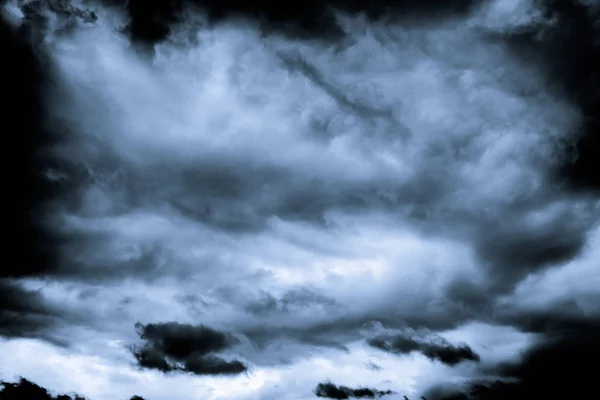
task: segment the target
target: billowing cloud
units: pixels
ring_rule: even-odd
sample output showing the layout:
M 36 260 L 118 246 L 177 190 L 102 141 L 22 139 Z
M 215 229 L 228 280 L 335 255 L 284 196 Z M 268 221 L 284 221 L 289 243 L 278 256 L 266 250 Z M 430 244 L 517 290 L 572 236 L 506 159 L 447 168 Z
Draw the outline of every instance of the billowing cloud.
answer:
M 392 6 L 338 1 L 252 6 L 249 2 L 167 2 L 148 5 L 148 1 L 8 1 L 3 5 L 2 45 L 15 57 L 6 57 L 6 139 L 15 141 L 7 187 L 24 189 L 9 198 L 8 216 L 15 241 L 0 272 L 0 333 L 9 349 L 29 354 L 35 339 L 63 345 L 55 357 L 94 357 L 92 373 L 116 379 L 107 364 L 132 365 L 128 348 L 136 339 L 131 326 L 136 323 L 142 344 L 131 349 L 140 370 L 133 368 L 127 379 L 140 383 L 148 375 L 213 398 L 300 398 L 336 370 L 336 383 L 380 388 L 382 381 L 396 392 L 415 398 L 431 386 L 465 395 L 469 386 L 489 383 L 532 393 L 543 385 L 536 372 L 539 358 L 549 365 L 561 361 L 563 344 L 577 354 L 571 338 L 594 332 L 598 317 L 600 201 L 598 195 L 598 8 L 593 1 L 398 1 Z M 504 338 L 502 351 L 471 334 L 482 326 Z M 116 396 L 90 383 L 99 400 Z M 570 368 L 586 380 L 582 365 Z

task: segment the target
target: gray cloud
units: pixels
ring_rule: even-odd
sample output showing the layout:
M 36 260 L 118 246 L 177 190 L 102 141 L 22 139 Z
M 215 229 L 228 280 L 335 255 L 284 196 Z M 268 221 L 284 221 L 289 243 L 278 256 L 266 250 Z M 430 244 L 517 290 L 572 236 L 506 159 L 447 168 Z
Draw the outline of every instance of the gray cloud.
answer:
M 213 354 L 227 349 L 236 343 L 235 338 L 228 334 L 214 330 L 205 326 L 193 326 L 173 322 L 157 324 L 135 324 L 140 338 L 146 342 L 140 347 L 133 347 L 132 351 L 140 367 L 154 369 L 164 372 L 181 371 L 201 375 L 238 374 L 246 371 L 247 367 L 238 360 L 228 361 Z
M 0 283 L 0 335 L 7 337 L 26 337 L 39 335 L 43 336 L 43 332 L 47 332 L 56 322 L 56 310 L 52 310 L 44 301 L 41 295 L 37 292 L 25 290 L 17 283 L 7 280 L 2 280 Z
M 306 288 L 302 288 L 297 290 L 292 290 L 286 293 L 278 299 L 272 295 L 263 292 L 258 300 L 250 302 L 246 309 L 250 312 L 254 314 L 285 313 L 292 313 L 300 311 L 303 309 L 310 309 L 315 307 L 322 308 L 326 310 L 335 309 L 337 305 L 335 300 L 320 294 L 312 292 Z
M 404 332 L 395 334 L 381 335 L 368 339 L 368 344 L 373 347 L 389 352 L 399 354 L 408 354 L 412 352 L 419 352 L 429 358 L 443 363 L 452 366 L 465 361 L 480 361 L 480 356 L 471 349 L 468 345 L 464 344 L 455 345 L 443 338 L 434 336 L 422 338 L 414 336 Z
M 347 67 L 334 77 L 324 64 L 331 55 L 296 45 L 295 57 L 279 63 L 279 42 L 267 43 L 265 55 L 271 59 L 270 67 L 286 75 L 290 69 L 300 69 L 312 82 L 307 94 L 314 94 L 327 105 L 328 130 L 338 132 L 332 137 L 351 136 L 353 131 L 372 131 L 372 135 L 353 139 L 365 149 L 357 153 L 373 170 L 360 177 L 351 173 L 333 175 L 318 164 L 328 160 L 317 143 L 307 145 L 315 147 L 317 158 L 300 154 L 300 162 L 287 162 L 277 157 L 258 158 L 251 152 L 222 148 L 212 153 L 200 151 L 197 157 L 184 156 L 179 152 L 143 156 L 145 161 L 119 155 L 120 139 L 101 138 L 101 146 L 87 147 L 95 138 L 72 139 L 66 146 L 79 149 L 80 155 L 63 155 L 89 176 L 81 183 L 73 182 L 81 191 L 74 193 L 76 201 L 67 212 L 82 217 L 114 215 L 140 208 L 168 207 L 185 218 L 235 234 L 268 231 L 271 218 L 325 224 L 332 213 L 383 212 L 426 231 L 435 226 L 440 235 L 458 235 L 474 245 L 476 253 L 489 272 L 490 286 L 506 292 L 528 273 L 574 258 L 585 244 L 586 232 L 592 227 L 597 208 L 574 210 L 569 196 L 553 188 L 544 168 L 552 163 L 552 158 L 542 159 L 559 145 L 539 135 L 533 143 L 541 149 L 516 162 L 522 170 L 515 178 L 509 194 L 495 191 L 496 197 L 465 197 L 464 204 L 453 199 L 465 191 L 482 194 L 483 187 L 461 170 L 484 161 L 476 132 L 455 131 L 446 144 L 416 138 L 421 128 L 415 126 L 409 111 L 411 104 L 387 94 L 374 98 L 356 82 L 348 82 L 352 69 Z M 118 278 L 121 273 L 135 275 L 153 275 L 157 261 L 150 257 L 115 260 L 104 250 L 112 246 L 113 232 L 92 232 L 85 224 L 64 233 L 74 238 L 64 246 L 62 263 L 70 275 L 102 274 Z M 521 119 L 525 125 L 537 123 L 537 112 L 545 107 L 557 130 L 575 124 L 577 117 L 566 105 L 559 112 L 552 114 L 552 105 L 543 100 L 541 106 L 527 106 L 514 84 L 501 77 L 496 82 L 482 79 L 480 85 L 494 88 L 489 100 L 506 103 L 508 116 L 531 107 L 531 116 Z M 414 171 L 405 179 L 394 179 L 392 171 L 377 165 L 374 155 L 384 149 L 388 142 L 399 149 L 403 140 L 406 151 L 424 155 L 413 159 Z M 449 74 L 437 83 L 440 90 L 454 91 L 460 99 L 465 89 L 453 83 L 452 78 L 470 58 L 459 60 L 458 70 L 440 49 L 433 49 L 423 61 L 432 63 L 440 74 Z M 474 111 L 471 123 L 487 129 L 495 123 L 494 118 L 486 119 L 494 107 Z M 241 72 L 232 71 L 242 97 L 253 92 Z M 466 36 L 479 41 L 480 64 L 489 56 L 494 63 L 496 56 L 485 52 L 485 39 L 465 31 Z M 384 26 L 373 33 L 377 38 L 390 40 L 400 33 L 395 27 Z M 510 54 L 505 52 L 507 70 L 517 73 L 526 67 L 510 61 Z M 396 114 L 379 115 L 373 108 L 378 101 L 387 109 L 397 109 Z M 498 153 L 505 159 L 499 168 L 510 168 L 512 156 L 507 153 Z M 92 88 L 92 97 L 100 101 L 108 94 Z M 429 37 L 416 33 L 424 48 L 430 48 Z M 271 101 L 268 95 L 257 93 L 264 105 Z M 427 94 L 412 94 L 415 105 Z M 542 222 L 532 221 L 540 213 L 547 213 Z M 298 130 L 310 135 L 312 124 Z M 372 89 L 382 91 L 383 87 L 378 82 Z M 86 121 L 73 121 L 75 129 Z M 440 165 L 454 165 L 458 167 L 441 169 Z M 351 125 L 339 125 L 345 117 Z M 545 86 L 539 86 L 540 94 L 543 98 Z M 158 151 L 149 148 L 135 153 Z M 275 115 L 274 122 L 287 116 Z M 482 206 L 491 211 L 481 214 Z M 570 234 L 559 234 L 569 228 Z M 71 97 L 78 97 L 76 88 Z M 135 105 L 123 103 L 125 108 Z
M 592 329 L 585 323 L 597 301 L 592 287 L 600 204 L 593 190 L 573 190 L 573 172 L 563 172 L 565 163 L 574 162 L 571 151 L 595 112 L 588 95 L 583 101 L 575 88 L 592 85 L 565 78 L 567 71 L 587 72 L 570 64 L 567 48 L 572 35 L 581 35 L 575 55 L 590 53 L 591 27 L 566 34 L 553 20 L 557 13 L 576 28 L 565 15 L 586 14 L 580 6 L 553 12 L 545 2 L 449 2 L 461 12 L 428 15 L 422 2 L 411 2 L 401 18 L 374 18 L 375 9 L 361 16 L 342 6 L 326 14 L 335 34 L 309 40 L 273 22 L 257 22 L 250 17 L 233 19 L 187 10 L 176 17 L 166 9 L 164 20 L 180 20 L 150 38 L 140 37 L 140 25 L 151 22 L 96 3 L 93 12 L 62 2 L 37 2 L 25 7 L 23 25 L 53 79 L 44 87 L 44 116 L 33 118 L 53 140 L 39 151 L 43 162 L 33 168 L 49 194 L 36 206 L 36 253 L 1 274 L 0 319 L 7 322 L 0 332 L 4 337 L 46 337 L 58 329 L 95 329 L 115 340 L 129 341 L 128 325 L 152 315 L 155 321 L 182 321 L 137 326 L 144 344 L 132 350 L 140 366 L 165 372 L 186 371 L 196 375 L 238 375 L 249 367 L 222 354 L 234 346 L 232 331 L 240 334 L 239 353 L 262 369 L 303 362 L 334 350 L 349 354 L 375 321 L 393 330 L 425 327 L 434 339 L 396 334 L 373 336 L 365 343 L 381 357 L 418 351 L 462 374 L 482 375 L 489 366 L 460 360 L 478 361 L 478 347 L 455 346 L 434 333 L 455 329 L 471 321 L 512 327 L 550 337 L 549 325 L 581 324 L 582 333 Z M 154 53 L 139 52 L 131 40 L 151 43 Z M 76 326 L 65 322 L 71 309 L 80 317 Z M 44 282 L 39 291 L 31 291 L 26 284 Z M 592 187 L 593 176 L 582 180 Z
M 544 339 L 526 352 L 520 361 L 497 366 L 495 372 L 501 376 L 502 380 L 479 379 L 468 382 L 460 387 L 439 387 L 430 389 L 428 397 L 438 399 L 469 399 L 478 400 L 502 398 L 529 399 L 536 397 L 554 397 L 559 398 L 571 396 L 577 397 L 583 396 L 594 388 L 593 373 L 584 362 L 593 360 L 600 356 L 600 349 L 595 338 L 598 333 L 598 321 L 583 320 L 575 321 L 571 318 L 564 320 L 553 316 L 545 319 L 545 324 L 536 329 L 545 334 Z M 531 317 L 539 323 L 541 318 Z
M 383 391 L 370 388 L 360 388 L 354 389 L 344 386 L 337 386 L 330 382 L 319 383 L 315 389 L 315 393 L 317 397 L 337 399 L 362 398 L 378 398 L 387 395 L 394 394 L 394 392 L 390 390 Z

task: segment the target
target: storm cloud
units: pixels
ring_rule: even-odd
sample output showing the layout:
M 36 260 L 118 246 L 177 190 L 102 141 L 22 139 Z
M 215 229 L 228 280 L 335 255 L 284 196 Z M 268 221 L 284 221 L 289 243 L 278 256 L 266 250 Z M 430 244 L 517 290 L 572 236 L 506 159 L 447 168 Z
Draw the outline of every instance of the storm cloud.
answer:
M 410 398 L 460 396 L 480 399 L 553 393 L 577 393 L 593 381 L 585 367 L 569 355 L 594 355 L 593 332 L 597 332 L 600 244 L 600 192 L 598 158 L 599 12 L 598 2 L 557 0 L 307 2 L 179 1 L 161 2 L 102 0 L 11 1 L 2 4 L 2 48 L 12 56 L 3 57 L 6 139 L 14 160 L 4 157 L 7 184 L 16 194 L 7 196 L 11 244 L 0 277 L 0 364 L 12 366 L 1 374 L 22 374 L 58 392 L 70 386 L 99 400 L 123 398 L 132 393 L 154 398 L 269 399 L 310 399 L 317 384 L 324 394 L 380 396 L 388 392 L 350 387 L 387 387 Z M 77 367 L 79 382 L 67 374 L 55 380 L 55 363 Z M 555 391 L 541 377 L 543 364 L 549 368 Z M 327 378 L 343 385 L 318 384 Z
M 7 337 L 24 337 L 42 335 L 45 330 L 50 329 L 56 320 L 56 317 L 60 314 L 58 310 L 52 310 L 51 307 L 44 302 L 39 293 L 23 289 L 16 283 L 7 280 L 5 281 L 0 281 L 0 335 Z
M 205 326 L 195 326 L 180 324 L 174 323 L 150 324 L 144 325 L 139 323 L 135 325 L 141 339 L 146 342 L 141 346 L 132 348 L 133 353 L 140 367 L 156 369 L 162 372 L 180 371 L 192 373 L 198 375 L 225 374 L 238 374 L 246 371 L 247 367 L 238 360 L 228 361 L 213 354 L 227 349 L 236 343 L 235 338 L 228 334 L 214 330 Z
M 384 391 L 368 388 L 362 388 L 354 389 L 343 386 L 337 386 L 329 382 L 324 383 L 319 383 L 315 391 L 316 396 L 320 397 L 336 399 L 363 398 L 376 398 L 395 393 L 390 390 Z
M 478 400 L 510 398 L 518 400 L 536 398 L 557 398 L 584 397 L 595 387 L 592 369 L 587 366 L 600 356 L 600 348 L 596 339 L 599 332 L 598 322 L 557 321 L 547 321 L 547 327 L 543 330 L 547 336 L 538 344 L 527 351 L 519 361 L 498 366 L 495 372 L 503 378 L 499 380 L 480 379 L 457 386 L 430 389 L 430 397 L 435 399 L 454 400 L 469 399 Z
M 443 338 L 439 337 L 418 337 L 405 333 L 399 333 L 390 335 L 381 335 L 371 338 L 367 341 L 369 345 L 384 351 L 400 354 L 407 354 L 413 352 L 420 352 L 430 359 L 439 361 L 445 364 L 452 366 L 464 361 L 479 361 L 480 357 L 467 344 L 454 345 Z

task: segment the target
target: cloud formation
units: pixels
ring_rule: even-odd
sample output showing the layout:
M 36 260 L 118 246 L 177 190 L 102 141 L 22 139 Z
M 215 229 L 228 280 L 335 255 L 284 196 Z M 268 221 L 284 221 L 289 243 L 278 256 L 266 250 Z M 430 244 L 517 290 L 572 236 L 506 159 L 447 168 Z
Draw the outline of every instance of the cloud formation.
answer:
M 82 321 L 75 313 L 71 313 L 59 304 L 49 301 L 37 290 L 32 290 L 25 288 L 17 281 L 13 279 L 0 279 L 0 337 L 11 339 L 26 338 L 38 338 L 52 343 L 58 346 L 68 346 L 68 342 L 55 333 L 58 327 L 71 323 L 76 324 Z
M 436 360 L 448 365 L 452 366 L 464 361 L 480 361 L 480 356 L 471 349 L 468 345 L 464 344 L 454 345 L 447 340 L 438 336 L 420 337 L 404 332 L 393 334 L 382 334 L 367 340 L 367 343 L 371 346 L 387 352 L 399 354 L 407 354 L 413 352 L 419 352 L 432 360 Z
M 153 320 L 136 326 L 143 344 L 132 349 L 139 367 L 164 379 L 197 379 L 207 398 L 240 398 L 294 383 L 289 368 L 327 372 L 326 358 L 347 356 L 345 378 L 364 374 L 363 365 L 379 365 L 361 385 L 374 386 L 385 380 L 412 395 L 440 383 L 440 393 L 454 392 L 486 399 L 494 391 L 508 396 L 546 392 L 537 365 L 560 365 L 567 354 L 580 354 L 572 338 L 596 332 L 600 209 L 598 174 L 598 9 L 593 1 L 400 1 L 389 7 L 380 2 L 290 2 L 260 6 L 234 1 L 206 2 L 82 1 L 11 1 L 3 7 L 2 46 L 15 55 L 6 58 L 7 138 L 18 157 L 6 164 L 8 187 L 25 187 L 8 199 L 15 240 L 25 249 L 9 248 L 12 261 L 0 274 L 0 334 L 16 350 L 23 340 L 61 341 L 72 353 L 99 354 L 107 347 L 126 359 L 134 322 Z M 497 332 L 508 327 L 535 341 L 532 349 L 511 347 L 502 359 L 477 337 L 449 338 L 475 322 Z M 264 388 L 237 388 L 252 364 L 252 374 L 264 374 Z M 571 387 L 587 387 L 585 368 L 571 360 Z M 286 394 L 297 400 L 324 377 Z M 503 382 L 485 390 L 490 374 L 497 380 L 520 378 L 520 383 Z M 393 365 L 409 360 L 419 367 L 401 369 Z M 370 329 L 375 322 L 387 327 L 387 334 Z M 459 379 L 465 387 L 443 386 Z M 210 379 L 230 379 L 220 387 Z M 428 335 L 409 335 L 410 328 Z M 427 357 L 406 357 L 416 351 Z
M 197 375 L 239 374 L 246 371 L 247 367 L 238 360 L 228 361 L 213 354 L 226 350 L 236 343 L 235 338 L 228 334 L 220 332 L 205 326 L 195 326 L 170 322 L 172 323 L 149 324 L 136 324 L 136 329 L 140 338 L 146 342 L 141 347 L 134 347 L 132 351 L 139 365 L 143 368 L 157 369 L 162 372 L 170 372 L 175 371 L 190 372 Z
M 520 360 L 499 365 L 495 369 L 495 373 L 504 379 L 499 380 L 479 379 L 457 387 L 435 388 L 431 390 L 432 398 L 462 400 L 480 400 L 509 398 L 519 400 L 538 398 L 573 398 L 584 397 L 595 388 L 593 369 L 588 366 L 600 356 L 600 347 L 597 340 L 600 329 L 598 322 L 569 317 L 561 320 L 561 318 L 535 315 L 530 317 L 536 326 L 534 330 L 544 334 L 544 339 L 527 351 Z
M 315 395 L 319 397 L 335 399 L 364 398 L 377 398 L 395 393 L 390 390 L 382 391 L 369 388 L 360 388 L 354 389 L 344 386 L 337 386 L 330 382 L 323 383 L 319 383 L 315 390 Z

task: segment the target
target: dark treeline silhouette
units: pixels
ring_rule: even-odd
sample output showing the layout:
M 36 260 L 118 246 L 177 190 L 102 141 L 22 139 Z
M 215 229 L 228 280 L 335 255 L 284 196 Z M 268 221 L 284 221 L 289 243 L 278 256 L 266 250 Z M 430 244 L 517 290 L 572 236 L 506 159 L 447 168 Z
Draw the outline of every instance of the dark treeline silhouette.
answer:
M 88 400 L 84 397 L 76 394 L 69 395 L 65 394 L 53 395 L 46 389 L 22 377 L 18 381 L 13 383 L 4 381 L 0 381 L 0 399 L 3 400 Z M 128 400 L 146 400 L 140 396 L 135 395 Z

